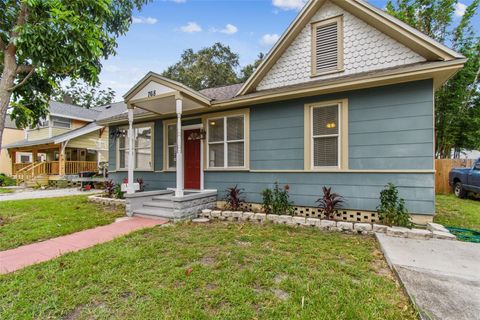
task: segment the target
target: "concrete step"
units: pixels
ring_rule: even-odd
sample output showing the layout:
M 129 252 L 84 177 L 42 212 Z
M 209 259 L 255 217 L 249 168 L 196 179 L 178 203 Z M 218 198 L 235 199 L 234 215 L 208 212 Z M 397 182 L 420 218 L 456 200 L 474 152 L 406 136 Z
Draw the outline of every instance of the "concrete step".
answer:
M 151 199 L 156 200 L 160 200 L 171 201 L 172 197 L 173 199 L 174 194 L 172 192 L 171 194 L 167 194 L 156 196 L 155 196 Z
M 149 207 L 156 207 L 170 209 L 168 208 L 173 208 L 173 202 L 168 200 L 156 200 L 154 199 L 153 201 L 144 203 L 143 205 Z
M 161 209 L 161 208 L 144 207 L 144 208 L 134 210 L 132 215 L 146 215 L 150 216 L 163 218 L 168 219 L 173 219 L 174 217 L 174 213 L 170 210 Z

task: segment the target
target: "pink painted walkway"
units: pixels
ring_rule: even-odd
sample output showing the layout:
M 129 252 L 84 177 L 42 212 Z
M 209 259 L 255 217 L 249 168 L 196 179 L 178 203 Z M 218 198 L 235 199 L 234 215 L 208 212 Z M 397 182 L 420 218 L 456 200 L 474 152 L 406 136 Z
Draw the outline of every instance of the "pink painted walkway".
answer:
M 13 249 L 0 252 L 0 274 L 3 274 L 15 271 L 30 265 L 50 260 L 69 252 L 74 252 L 99 244 L 110 241 L 117 237 L 124 235 L 137 230 L 167 223 L 166 220 L 133 217 L 131 218 L 123 218 L 109 225 L 97 227 L 93 229 L 86 230 L 44 241 L 23 246 Z

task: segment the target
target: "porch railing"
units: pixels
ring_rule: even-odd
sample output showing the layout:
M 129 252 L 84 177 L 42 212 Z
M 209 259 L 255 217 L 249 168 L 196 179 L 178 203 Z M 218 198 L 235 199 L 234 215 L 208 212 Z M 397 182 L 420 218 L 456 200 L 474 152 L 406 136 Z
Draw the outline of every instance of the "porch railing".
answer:
M 41 161 L 43 162 L 23 163 L 14 163 L 14 174 L 18 177 L 16 178 L 24 181 L 33 177 L 41 175 L 56 175 L 60 174 L 60 167 L 61 163 L 58 161 Z M 65 174 L 70 175 L 74 175 L 84 171 L 91 171 L 95 172 L 98 171 L 98 166 L 96 161 L 65 161 Z
M 85 171 L 96 172 L 98 171 L 98 165 L 96 161 L 66 161 L 65 164 L 65 174 L 78 174 Z

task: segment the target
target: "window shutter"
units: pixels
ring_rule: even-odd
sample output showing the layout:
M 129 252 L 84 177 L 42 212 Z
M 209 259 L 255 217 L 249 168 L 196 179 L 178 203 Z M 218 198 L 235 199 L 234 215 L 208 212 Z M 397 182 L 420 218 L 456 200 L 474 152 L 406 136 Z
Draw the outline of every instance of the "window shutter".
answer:
M 315 32 L 315 58 L 316 72 L 318 73 L 330 71 L 338 69 L 338 52 L 339 48 L 338 41 L 338 25 L 335 21 L 335 23 L 326 25 L 317 26 L 314 28 Z

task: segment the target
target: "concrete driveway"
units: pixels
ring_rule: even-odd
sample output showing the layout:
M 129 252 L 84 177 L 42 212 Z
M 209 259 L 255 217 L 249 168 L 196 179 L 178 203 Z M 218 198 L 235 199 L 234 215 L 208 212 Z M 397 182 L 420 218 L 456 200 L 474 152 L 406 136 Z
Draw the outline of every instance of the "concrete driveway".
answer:
M 462 242 L 458 241 L 432 239 L 428 240 L 418 240 L 386 236 L 385 234 L 376 234 L 378 240 L 389 265 L 396 272 L 404 286 L 407 293 L 420 310 L 423 319 L 449 319 L 456 320 L 469 319 L 480 319 L 480 244 Z
M 48 198 L 68 196 L 79 195 L 89 195 L 103 192 L 103 190 L 80 191 L 78 188 L 66 188 L 64 189 L 37 190 L 18 190 L 14 193 L 10 193 L 0 194 L 0 201 L 17 200 L 29 199 Z

